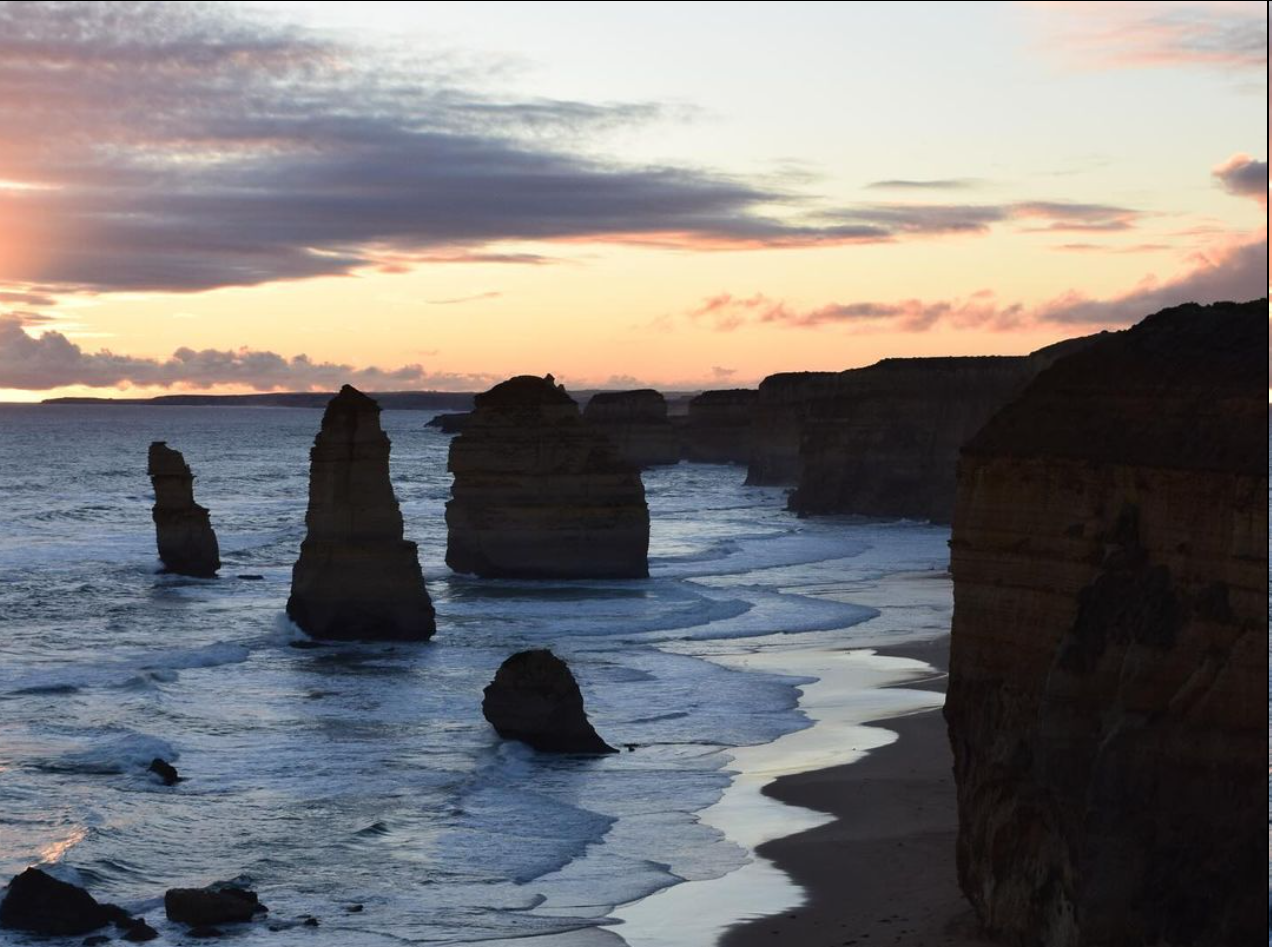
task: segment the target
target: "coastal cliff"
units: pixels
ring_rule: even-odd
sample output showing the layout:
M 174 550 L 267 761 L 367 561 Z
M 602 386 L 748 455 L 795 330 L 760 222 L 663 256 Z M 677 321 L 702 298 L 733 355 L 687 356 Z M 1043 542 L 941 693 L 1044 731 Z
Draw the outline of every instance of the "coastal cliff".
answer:
M 311 452 L 309 507 L 306 516 L 307 534 L 294 570 L 287 615 L 312 637 L 342 640 L 424 640 L 435 632 L 434 610 L 426 590 L 415 543 L 405 540 L 403 521 L 389 475 L 390 440 L 380 426 L 380 408 L 374 400 L 347 385 L 329 402 Z
M 834 394 L 840 373 L 832 372 L 789 372 L 768 376 L 760 383 L 752 414 L 750 451 L 746 484 L 751 485 L 793 485 L 799 482 L 801 469 L 800 452 L 804 425 L 817 402 Z
M 790 497 L 789 509 L 802 515 L 843 513 L 949 522 L 953 511 L 958 450 L 1002 406 L 1018 394 L 1035 374 L 1063 354 L 1087 343 L 1080 339 L 1053 345 L 1027 356 L 888 359 L 871 366 L 838 373 L 830 393 L 809 404 L 801 438 L 798 487 Z
M 627 578 L 648 576 L 649 514 L 639 470 L 622 458 L 606 436 L 584 422 L 574 400 L 550 377 L 516 376 L 476 397 L 475 408 L 462 432 L 451 443 L 448 465 L 455 479 L 445 515 L 448 528 L 447 564 L 455 571 L 490 577 L 567 578 Z
M 1147 944 L 1229 945 L 1259 942 L 1263 922 L 1262 887 L 1250 882 L 1262 872 L 1268 498 L 1264 384 L 1268 308 L 1265 300 L 1243 304 L 1189 305 L 1159 312 L 1128 331 L 1106 335 L 1045 371 L 966 446 L 960 462 L 951 548 L 955 604 L 946 720 L 954 753 L 959 812 L 958 868 L 962 887 L 990 934 L 1016 947 L 1129 947 Z
M 193 501 L 193 475 L 180 452 L 168 447 L 165 442 L 152 442 L 148 452 L 148 472 L 156 499 L 151 513 L 155 524 L 158 552 L 165 571 L 195 577 L 214 577 L 220 566 L 218 541 L 210 523 L 209 510 Z
M 681 457 L 678 438 L 668 418 L 667 403 L 662 394 L 652 389 L 619 392 L 599 392 L 588 401 L 583 413 L 584 420 L 608 437 L 625 461 L 639 467 L 676 464 Z
M 753 389 L 729 389 L 703 392 L 689 401 L 686 420 L 678 428 L 681 439 L 681 452 L 685 460 L 704 463 L 735 464 L 746 464 L 750 456 L 752 414 L 759 393 Z

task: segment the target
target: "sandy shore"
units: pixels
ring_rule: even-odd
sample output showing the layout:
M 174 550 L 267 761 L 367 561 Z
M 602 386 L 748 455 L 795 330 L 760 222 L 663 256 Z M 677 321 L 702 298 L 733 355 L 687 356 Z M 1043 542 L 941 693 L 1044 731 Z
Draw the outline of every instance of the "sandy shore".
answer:
M 807 903 L 778 915 L 745 919 L 722 936 L 721 947 L 878 945 L 901 944 L 910 947 L 979 947 L 988 943 L 977 935 L 975 920 L 957 885 L 955 865 L 956 813 L 950 751 L 940 710 L 931 710 L 882 721 L 878 725 L 900 735 L 898 740 L 851 764 L 781 777 L 763 787 L 764 794 L 784 803 L 830 814 L 834 821 L 800 833 L 764 843 L 757 850 L 806 890 Z M 944 691 L 948 654 L 947 636 L 933 642 L 887 649 L 885 654 L 922 660 L 943 672 L 924 681 L 904 683 L 903 687 Z

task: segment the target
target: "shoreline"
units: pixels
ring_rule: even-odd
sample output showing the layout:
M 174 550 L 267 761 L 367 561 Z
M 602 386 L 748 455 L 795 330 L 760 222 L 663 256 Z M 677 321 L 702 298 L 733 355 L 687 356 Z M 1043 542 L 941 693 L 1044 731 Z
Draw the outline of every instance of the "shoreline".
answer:
M 870 725 L 894 732 L 898 738 L 859 759 L 812 771 L 779 776 L 763 787 L 764 795 L 780 803 L 824 815 L 824 824 L 760 844 L 754 851 L 804 890 L 804 904 L 782 912 L 753 912 L 738 919 L 717 941 L 718 947 L 752 947 L 777 943 L 794 946 L 905 944 L 909 947 L 987 947 L 974 915 L 957 884 L 955 857 L 957 818 L 951 756 L 940 707 L 874 720 Z M 887 647 L 880 655 L 921 660 L 938 672 L 924 680 L 884 687 L 920 688 L 944 694 L 948 666 L 949 634 L 931 641 Z

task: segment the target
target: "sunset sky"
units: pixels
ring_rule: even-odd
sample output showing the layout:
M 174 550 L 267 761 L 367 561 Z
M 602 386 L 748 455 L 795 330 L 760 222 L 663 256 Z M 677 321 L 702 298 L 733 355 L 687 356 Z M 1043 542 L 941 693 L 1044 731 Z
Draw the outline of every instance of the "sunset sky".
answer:
M 1022 353 L 1065 337 L 1125 325 L 1175 302 L 1254 298 L 1267 294 L 1267 3 L 936 3 L 545 3 L 0 3 L 0 402 L 73 394 L 329 389 L 346 380 L 370 390 L 433 388 L 478 391 L 511 374 L 552 372 L 572 387 L 735 387 L 783 370 L 854 368 L 890 356 Z

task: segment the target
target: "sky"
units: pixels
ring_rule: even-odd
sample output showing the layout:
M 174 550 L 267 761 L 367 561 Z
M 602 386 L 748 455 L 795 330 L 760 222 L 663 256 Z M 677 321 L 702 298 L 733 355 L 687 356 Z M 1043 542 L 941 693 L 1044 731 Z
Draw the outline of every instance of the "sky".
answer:
M 1167 305 L 1267 295 L 1268 5 L 1262 2 L 897 3 L 0 3 L 0 401 L 207 391 L 330 390 L 347 381 L 368 390 L 482 390 L 513 374 L 551 372 L 571 387 L 740 388 L 778 371 L 848 369 L 889 357 L 1024 353 L 1064 338 L 1129 325 Z

